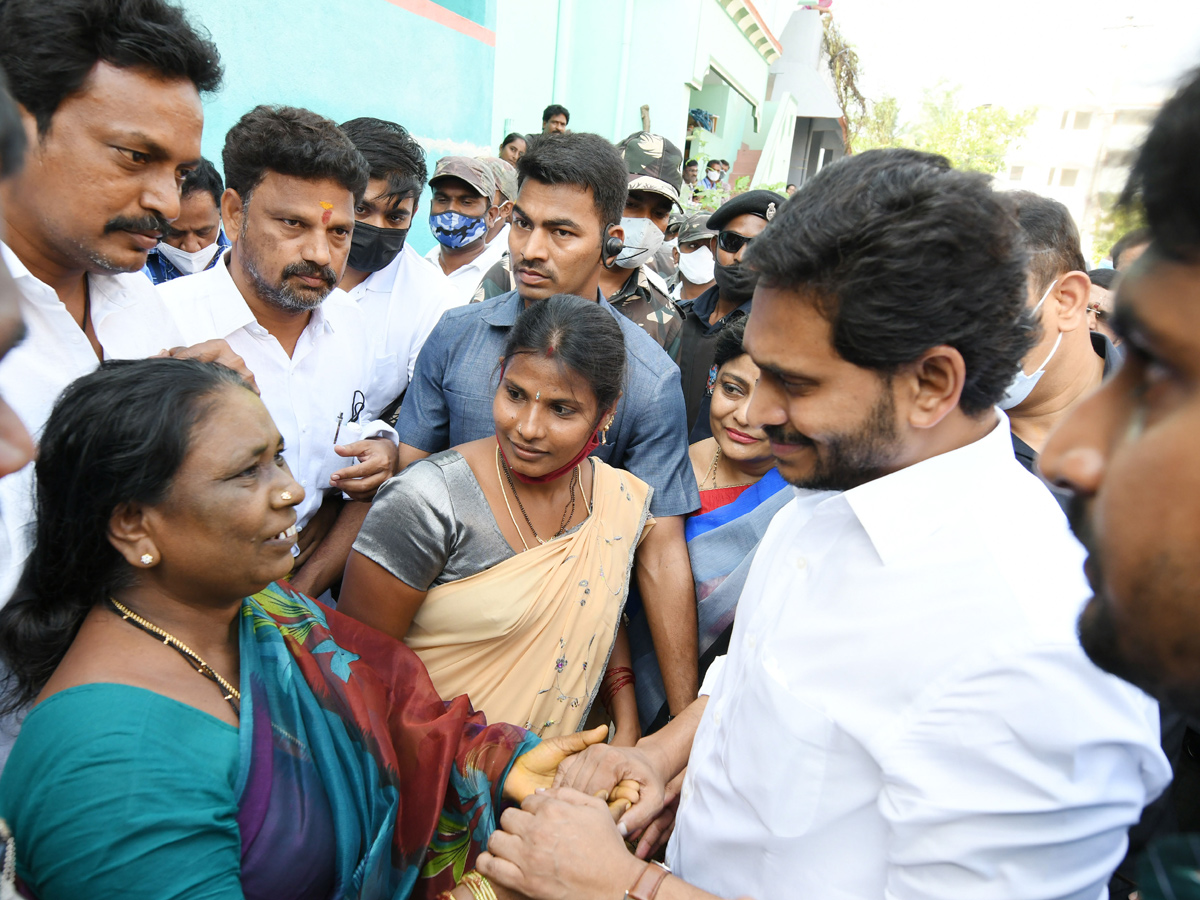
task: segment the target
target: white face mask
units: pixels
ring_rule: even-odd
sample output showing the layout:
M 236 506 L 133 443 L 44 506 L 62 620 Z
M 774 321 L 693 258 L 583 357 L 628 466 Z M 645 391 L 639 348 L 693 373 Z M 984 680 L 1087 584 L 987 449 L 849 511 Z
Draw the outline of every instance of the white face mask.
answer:
M 157 250 L 183 274 L 193 274 L 204 270 L 213 259 L 219 249 L 219 241 L 216 241 L 211 245 L 194 252 L 187 252 L 174 247 L 163 241 L 158 244 Z
M 1018 370 L 1007 390 L 1005 395 L 998 404 L 1002 410 L 1009 410 L 1019 405 L 1027 399 L 1034 389 L 1044 373 L 1047 366 L 1055 354 L 1062 340 L 1062 333 L 1060 332 L 1050 353 L 1042 364 L 1033 373 L 1028 375 L 1024 373 L 1023 368 Z M 1036 315 L 1057 283 L 1057 278 L 1049 287 L 1032 311 Z
M 624 233 L 623 241 L 625 248 L 617 257 L 616 264 L 622 268 L 631 269 L 637 268 L 649 259 L 662 245 L 664 238 L 664 232 L 648 218 L 632 218 L 622 217 L 621 226 Z
M 713 281 L 715 260 L 709 247 L 704 245 L 689 253 L 680 252 L 679 270 L 683 277 L 690 283 L 694 285 L 702 285 Z

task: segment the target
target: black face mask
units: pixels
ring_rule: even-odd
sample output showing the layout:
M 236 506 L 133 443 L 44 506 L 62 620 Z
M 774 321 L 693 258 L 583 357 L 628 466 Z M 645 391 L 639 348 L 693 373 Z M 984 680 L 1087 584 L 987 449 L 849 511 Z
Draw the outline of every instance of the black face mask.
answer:
M 357 221 L 354 228 L 348 260 L 349 266 L 360 271 L 371 272 L 379 271 L 389 265 L 403 248 L 409 229 L 382 228 Z
M 741 305 L 751 299 L 758 280 L 758 275 L 738 262 L 731 266 L 726 266 L 717 262 L 714 267 L 714 276 L 721 297 L 736 304 Z

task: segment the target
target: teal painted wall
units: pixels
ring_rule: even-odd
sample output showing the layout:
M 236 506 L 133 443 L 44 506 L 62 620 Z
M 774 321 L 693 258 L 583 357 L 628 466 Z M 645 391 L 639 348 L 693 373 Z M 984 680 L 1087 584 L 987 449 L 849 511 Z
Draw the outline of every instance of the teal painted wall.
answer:
M 648 104 L 652 129 L 683 148 L 693 86 L 699 88 L 711 65 L 717 65 L 751 95 L 762 99 L 770 67 L 739 31 L 728 14 L 713 0 L 497 0 L 497 42 L 492 141 L 496 145 L 507 130 L 539 132 L 541 110 L 551 102 L 563 103 L 571 112 L 571 130 L 595 132 L 616 141 L 642 128 L 640 107 Z M 732 159 L 753 123 L 749 104 L 735 93 L 718 111 L 723 119 L 715 155 Z
M 492 45 L 380 0 L 182 0 L 194 21 L 207 27 L 220 50 L 226 73 L 224 89 L 206 100 L 203 154 L 219 166 L 225 133 L 249 108 L 261 103 L 303 106 L 339 122 L 365 114 L 398 122 L 410 130 L 428 151 L 431 170 L 438 157 L 452 153 L 479 153 L 491 145 L 492 81 L 496 52 Z M 496 26 L 496 0 L 446 0 L 439 5 L 492 31 Z M 420 216 L 409 239 L 422 252 L 433 245 L 433 237 Z M 428 193 L 422 201 L 423 212 L 428 210 Z

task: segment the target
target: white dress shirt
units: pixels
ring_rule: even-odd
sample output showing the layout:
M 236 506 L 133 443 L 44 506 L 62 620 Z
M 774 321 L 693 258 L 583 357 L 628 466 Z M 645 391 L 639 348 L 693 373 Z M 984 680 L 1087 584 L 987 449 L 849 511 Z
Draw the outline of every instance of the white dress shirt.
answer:
M 37 442 L 59 394 L 74 380 L 97 369 L 100 363 L 87 337 L 52 288 L 36 278 L 8 247 L 0 242 L 0 253 L 19 290 L 19 306 L 27 329 L 25 339 L 0 362 L 0 391 Z M 88 276 L 90 319 L 106 359 L 143 358 L 186 343 L 150 282 L 140 271 L 126 274 Z M 8 600 L 31 549 L 35 522 L 33 463 L 0 480 L 0 515 L 3 519 L 5 538 L 0 543 L 0 606 Z
M 410 381 L 421 347 L 444 311 L 458 304 L 457 295 L 439 269 L 407 244 L 388 266 L 372 274 L 347 293 L 365 314 L 368 330 L 374 341 L 374 381 L 367 393 L 369 408 L 382 411 L 398 398 Z
M 359 439 L 350 423 L 356 391 L 366 393 L 373 376 L 373 349 L 362 310 L 337 288 L 313 312 L 290 357 L 275 337 L 258 322 L 229 273 L 229 252 L 221 262 L 206 271 L 164 283 L 157 288 L 189 344 L 216 338 L 225 339 L 254 375 L 264 403 L 285 441 L 284 456 L 295 478 L 306 490 L 305 500 L 297 507 L 298 525 L 302 528 L 319 508 L 326 493 L 333 490 L 328 479 L 335 471 L 357 463 L 353 458 L 341 457 L 334 452 L 335 434 L 340 445 Z M 366 406 L 358 417 L 363 437 L 386 436 L 396 443 L 396 433 L 385 423 L 372 420 L 377 411 Z
M 842 493 L 802 491 L 775 516 L 760 545 L 740 600 L 729 652 L 708 671 L 703 692 L 711 695 L 693 744 L 668 861 L 683 879 L 718 895 L 873 900 L 1099 900 L 1126 847 L 1126 830 L 1170 780 L 1170 769 L 1159 747 L 1157 707 L 1145 694 L 1092 666 L 1077 643 L 1075 620 L 1090 591 L 1080 570 L 1084 555 L 1051 494 L 1014 459 L 1006 417 L 990 434 L 974 443 Z
M 437 244 L 426 254 L 425 259 L 431 262 L 437 272 L 450 286 L 454 294 L 454 306 L 466 305 L 472 300 L 487 271 L 497 262 L 508 249 L 508 238 L 510 225 L 506 224 L 496 236 L 486 244 L 482 253 L 471 262 L 460 267 L 447 276 L 442 268 L 440 261 L 441 244 Z

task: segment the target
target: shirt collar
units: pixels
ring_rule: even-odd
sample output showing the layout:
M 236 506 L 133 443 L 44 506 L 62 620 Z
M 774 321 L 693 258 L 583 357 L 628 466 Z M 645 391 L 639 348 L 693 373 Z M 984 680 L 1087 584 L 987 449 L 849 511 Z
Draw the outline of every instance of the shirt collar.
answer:
M 483 320 L 490 325 L 505 328 L 511 328 L 515 323 L 516 319 L 524 307 L 518 291 L 513 290 L 484 302 L 489 305 L 484 308 L 480 315 Z M 616 317 L 620 315 L 598 290 L 597 295 L 597 300 L 600 305 Z
M 108 304 L 118 308 L 124 308 L 136 301 L 137 296 L 131 296 L 128 287 L 132 284 L 142 287 L 142 282 L 154 289 L 148 278 L 139 272 L 125 273 L 139 275 L 141 282 L 123 282 L 119 275 L 107 275 L 87 274 L 88 287 L 92 300 L 92 325 L 97 325 L 109 309 Z M 56 292 L 34 275 L 6 243 L 0 242 L 0 254 L 14 281 L 18 283 L 26 279 L 40 286 L 41 290 L 22 290 L 22 296 L 30 303 L 55 305 L 61 303 Z
M 987 435 L 967 445 L 922 461 L 854 488 L 841 495 L 853 511 L 885 565 L 897 564 L 907 558 L 940 527 L 957 518 L 960 511 L 978 504 L 971 486 L 994 482 L 997 471 L 1016 465 L 1008 419 L 1000 412 L 997 423 Z
M 252 332 L 256 330 L 266 331 L 264 327 L 260 325 L 230 273 L 231 249 L 222 255 L 219 264 L 200 273 L 186 277 L 190 279 L 206 278 L 210 279 L 207 291 L 202 292 L 217 334 L 229 335 L 243 328 Z M 334 331 L 333 325 L 325 314 L 324 305 L 332 296 L 332 292 L 324 302 L 313 310 L 312 316 L 305 330 L 315 332 L 323 330 Z M 193 282 L 194 287 L 199 288 L 203 286 L 201 282 Z

